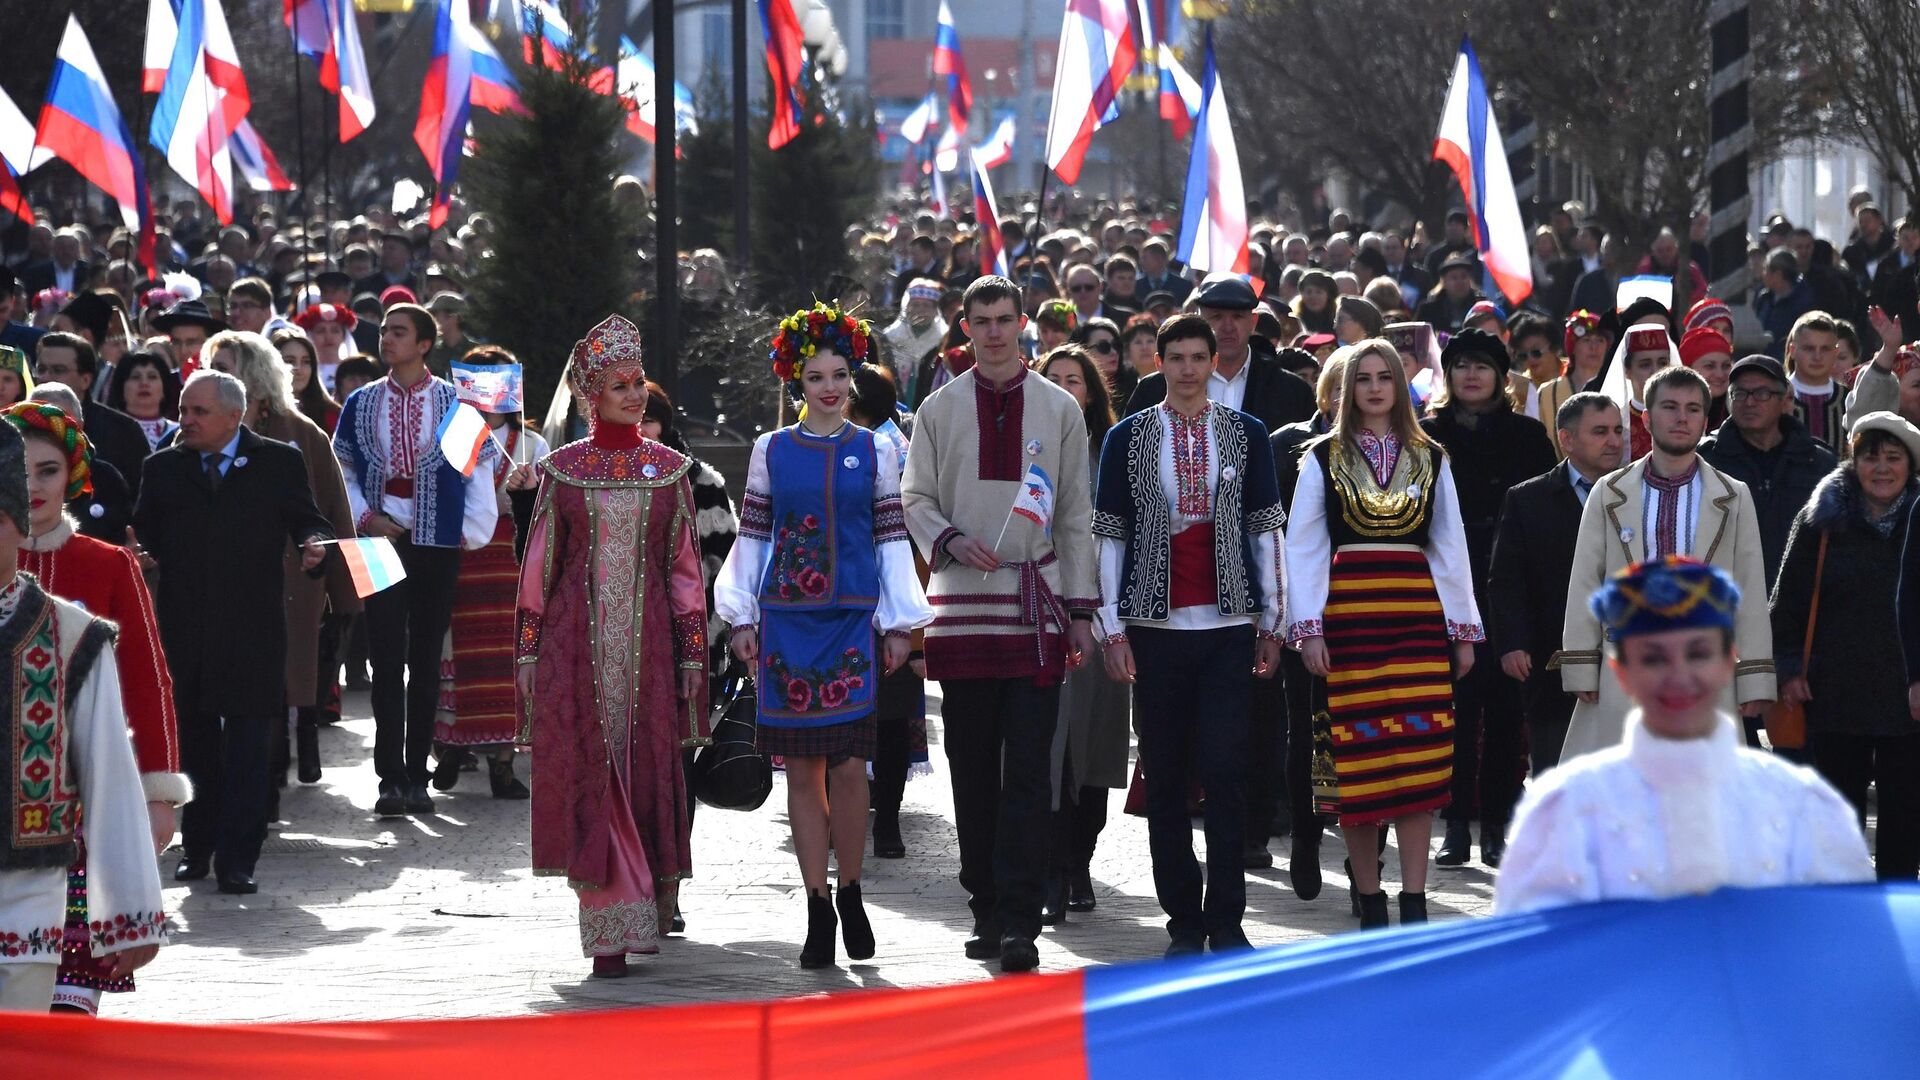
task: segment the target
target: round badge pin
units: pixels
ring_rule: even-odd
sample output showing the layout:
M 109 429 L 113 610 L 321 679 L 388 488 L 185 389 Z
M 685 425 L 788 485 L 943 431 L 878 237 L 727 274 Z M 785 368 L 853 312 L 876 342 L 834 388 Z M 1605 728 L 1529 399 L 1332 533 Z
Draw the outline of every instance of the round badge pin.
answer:
M 859 464 L 859 459 L 855 456 L 849 455 L 843 458 L 843 465 L 846 469 L 851 470 L 857 469 Z
M 243 468 L 247 466 L 249 458 L 243 456 L 235 458 L 232 464 L 234 468 Z
M 1622 527 L 1619 532 L 1620 541 L 1624 544 L 1632 544 L 1634 537 L 1634 530 L 1630 527 Z
M 1028 442 L 1025 448 L 1029 456 L 1039 456 L 1042 450 L 1042 445 L 1040 441 L 1036 439 Z
M 1411 499 L 1418 500 L 1421 496 L 1421 487 L 1417 484 L 1410 484 L 1407 489 L 1408 495 Z
M 1233 481 L 1237 476 L 1237 469 L 1232 466 L 1226 466 L 1221 469 L 1220 476 L 1221 480 L 1229 482 Z
M 98 503 L 94 503 L 88 507 L 88 512 L 90 516 L 96 519 L 104 517 L 105 511 L 104 507 Z
M 656 465 L 649 463 L 643 466 L 641 470 L 642 476 L 647 479 L 654 479 L 658 474 L 658 469 Z

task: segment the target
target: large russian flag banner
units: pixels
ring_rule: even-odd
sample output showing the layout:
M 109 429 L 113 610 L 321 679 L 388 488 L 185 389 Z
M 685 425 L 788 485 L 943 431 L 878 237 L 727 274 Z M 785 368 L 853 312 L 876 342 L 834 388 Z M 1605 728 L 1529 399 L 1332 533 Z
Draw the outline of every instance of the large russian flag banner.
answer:
M 115 199 L 124 224 L 138 232 L 139 263 L 154 274 L 155 235 L 146 178 L 137 147 L 113 99 L 101 67 L 76 17 L 70 15 L 57 51 L 52 79 L 36 126 L 32 166 L 43 161 L 41 150 L 69 163 L 83 177 Z
M 1499 133 L 1486 84 L 1470 41 L 1464 38 L 1452 74 L 1432 157 L 1449 165 L 1462 188 L 1470 224 L 1481 259 L 1502 293 L 1516 305 L 1532 292 L 1530 252 L 1503 144 Z
M 593 1011 L 489 1020 L 203 1026 L 141 1024 L 20 1012 L 0 1013 L 0 1063 L 8 1077 L 84 1076 L 90 1080 L 189 1080 L 242 1075 L 288 1080 L 338 1080 L 343 1076 L 565 1076 L 606 1074 L 611 1062 L 628 1062 L 634 1075 L 765 1080 L 956 1078 L 1000 1080 L 1106 1080 L 1369 1075 L 1536 1080 L 1894 1077 L 1914 1075 L 1920 1044 L 1920 886 L 1868 884 L 1722 891 L 1704 897 L 1579 905 L 1531 915 L 1462 920 L 1383 932 L 1350 933 L 1299 945 L 924 989 L 850 992 L 784 1000 Z M 1416 1003 L 1393 1014 L 1392 1037 L 1365 1042 L 1331 1037 L 1329 1024 L 1350 1003 Z M 1470 1013 L 1436 1004 L 1471 1000 L 1496 1004 Z

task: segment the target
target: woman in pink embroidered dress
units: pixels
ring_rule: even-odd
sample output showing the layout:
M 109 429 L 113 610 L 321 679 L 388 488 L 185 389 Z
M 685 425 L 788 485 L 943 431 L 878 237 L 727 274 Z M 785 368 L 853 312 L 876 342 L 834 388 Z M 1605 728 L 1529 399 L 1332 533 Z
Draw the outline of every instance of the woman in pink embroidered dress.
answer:
M 681 750 L 707 741 L 705 598 L 686 457 L 639 434 L 646 398 L 639 332 L 615 315 L 594 328 L 571 352 L 571 391 L 591 408 L 591 433 L 539 461 L 540 487 L 524 553 L 518 602 L 517 682 L 523 745 L 538 746 L 532 789 L 532 862 L 537 875 L 564 875 L 579 894 L 582 947 L 600 978 L 625 976 L 627 953 L 653 953 L 673 913 L 679 880 L 691 874 L 690 825 Z

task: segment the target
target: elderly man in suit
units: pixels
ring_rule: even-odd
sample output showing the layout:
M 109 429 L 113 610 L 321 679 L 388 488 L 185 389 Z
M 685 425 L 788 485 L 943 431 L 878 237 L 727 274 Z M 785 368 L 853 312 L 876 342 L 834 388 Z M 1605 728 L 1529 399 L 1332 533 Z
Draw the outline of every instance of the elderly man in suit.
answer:
M 1616 572 L 1634 563 L 1674 555 L 1690 556 L 1727 570 L 1747 598 L 1767 596 L 1763 552 L 1754 502 L 1746 486 L 1701 459 L 1696 451 L 1705 431 L 1711 392 L 1703 377 L 1686 367 L 1670 366 L 1651 375 L 1643 391 L 1652 451 L 1632 465 L 1603 478 L 1586 502 L 1580 523 L 1563 622 L 1562 650 L 1555 656 L 1564 689 L 1578 697 L 1562 753 L 1562 760 L 1621 743 L 1631 703 L 1617 681 L 1601 672 L 1605 633 L 1586 601 Z M 1764 603 L 1742 604 L 1735 628 L 1735 647 L 1739 658 L 1724 710 L 1756 718 L 1777 693 L 1771 628 Z
M 1301 378 L 1282 367 L 1271 345 L 1253 337 L 1258 297 L 1244 278 L 1228 273 L 1209 274 L 1194 294 L 1198 310 L 1214 331 L 1218 342 L 1218 367 L 1209 381 L 1209 399 L 1255 417 L 1270 431 L 1314 417 L 1316 406 L 1314 388 Z M 1125 414 L 1137 413 L 1160 403 L 1166 396 L 1165 380 L 1156 372 L 1143 377 L 1126 404 Z
M 159 566 L 156 606 L 164 649 L 174 678 L 183 760 L 198 796 L 181 815 L 185 855 L 175 872 L 176 882 L 204 878 L 212 864 L 221 892 L 253 894 L 255 864 L 266 833 L 271 733 L 286 715 L 286 620 L 282 557 L 288 539 L 301 546 L 303 569 L 318 576 L 335 531 L 315 503 L 300 451 L 289 445 L 262 438 L 241 423 L 248 404 L 243 383 L 227 373 L 202 369 L 189 379 L 180 396 L 180 432 L 174 445 L 149 457 L 135 511 L 135 529 L 142 548 Z
M 1597 481 L 1619 467 L 1626 444 L 1624 422 L 1617 404 L 1599 393 L 1579 393 L 1566 400 L 1557 411 L 1555 437 L 1564 460 L 1548 471 L 1507 491 L 1492 548 L 1489 588 L 1489 627 L 1504 675 L 1523 683 L 1524 712 L 1529 738 L 1532 775 L 1537 776 L 1558 762 L 1575 702 L 1549 668 L 1559 647 L 1582 511 Z

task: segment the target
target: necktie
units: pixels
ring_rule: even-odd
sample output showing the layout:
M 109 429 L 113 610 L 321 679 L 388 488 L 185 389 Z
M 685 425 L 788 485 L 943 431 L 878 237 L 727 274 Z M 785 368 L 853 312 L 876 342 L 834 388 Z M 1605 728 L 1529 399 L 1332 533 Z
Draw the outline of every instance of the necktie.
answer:
M 224 452 L 215 452 L 206 456 L 204 460 L 205 467 L 210 486 L 216 491 L 220 488 L 223 478 L 221 467 L 227 456 Z

